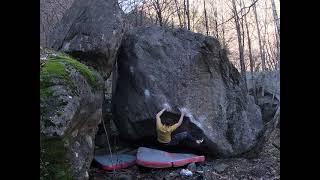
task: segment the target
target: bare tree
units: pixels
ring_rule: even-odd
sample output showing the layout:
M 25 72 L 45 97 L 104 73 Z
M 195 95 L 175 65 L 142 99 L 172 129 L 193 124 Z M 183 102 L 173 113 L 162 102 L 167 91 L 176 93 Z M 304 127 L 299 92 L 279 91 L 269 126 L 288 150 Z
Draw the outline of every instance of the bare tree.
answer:
M 272 8 L 273 12 L 273 16 L 275 25 L 277 32 L 276 32 L 280 38 L 280 18 L 279 20 L 278 15 L 276 9 L 275 0 L 271 0 Z
M 262 81 L 264 81 L 264 71 L 266 70 L 265 59 L 264 53 L 263 50 L 263 46 L 261 41 L 261 37 L 259 24 L 257 12 L 256 8 L 256 4 L 253 5 L 254 15 L 256 23 L 258 38 L 260 54 L 262 69 Z M 261 92 L 263 97 L 264 95 L 264 86 L 262 86 L 262 90 Z M 253 1 L 255 0 L 251 0 Z M 264 84 L 263 82 L 262 84 Z
M 158 0 L 152 0 L 152 4 L 156 12 L 157 16 L 157 20 L 159 21 L 159 25 L 162 26 L 163 26 L 162 11 L 162 9 L 160 5 L 160 1 Z
M 254 62 L 252 54 L 251 41 L 249 30 L 247 18 L 247 15 L 244 15 L 245 27 L 246 27 L 247 39 L 248 47 L 249 59 L 250 65 L 251 79 L 254 92 L 253 95 L 254 93 L 254 98 L 256 101 L 256 93 L 254 83 L 255 85 L 254 80 Z
M 235 19 L 234 17 L 234 19 L 236 27 L 237 34 L 238 40 L 239 53 L 241 73 L 241 78 L 242 76 L 243 81 L 245 84 L 246 85 L 246 70 L 244 60 L 244 49 L 242 41 L 242 37 L 240 21 L 237 10 L 236 5 L 236 4 L 235 0 L 232 0 L 233 11 Z M 248 86 L 244 86 L 246 87 Z
M 258 37 L 259 46 L 261 61 L 262 67 L 262 71 L 265 71 L 266 67 L 265 69 L 265 62 L 263 50 L 261 39 L 260 29 L 259 24 L 257 12 L 255 3 L 253 6 L 254 14 L 256 25 Z
M 183 5 L 184 9 L 183 7 L 184 11 L 184 17 L 183 15 L 184 19 L 184 28 L 187 27 L 186 20 L 186 0 L 183 0 Z
M 206 33 L 208 37 L 209 34 L 208 20 L 207 14 L 205 2 L 205 0 L 203 0 L 204 6 L 204 15 L 205 21 Z
M 190 29 L 190 13 L 189 8 L 190 10 L 189 5 L 189 0 L 186 0 L 186 4 L 187 8 L 186 12 L 187 14 L 185 15 L 187 15 L 188 29 L 189 31 Z
M 217 9 L 215 8 L 214 14 L 214 18 L 215 30 L 216 38 L 219 39 L 218 23 L 218 20 Z
M 222 29 L 221 27 L 222 31 L 222 46 L 224 49 L 226 45 L 225 38 L 225 26 L 226 25 L 222 24 Z M 222 12 L 222 23 L 224 21 L 224 17 Z
M 181 18 L 180 6 L 179 8 L 177 0 L 173 0 L 175 1 L 175 5 L 178 17 L 179 21 L 179 25 L 181 29 L 183 26 Z
M 279 68 L 280 60 L 280 18 L 279 20 L 278 15 L 276 9 L 275 0 L 271 0 L 272 8 L 273 12 L 273 16 L 275 25 L 276 32 L 277 52 L 276 56 L 277 62 L 277 69 Z

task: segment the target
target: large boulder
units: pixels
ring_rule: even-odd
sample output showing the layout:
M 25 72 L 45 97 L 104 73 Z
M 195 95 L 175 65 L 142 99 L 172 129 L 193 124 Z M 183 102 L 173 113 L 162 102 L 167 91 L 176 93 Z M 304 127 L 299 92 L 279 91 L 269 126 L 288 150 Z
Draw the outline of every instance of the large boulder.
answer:
M 125 30 L 125 25 L 123 17 L 123 13 L 118 4 L 118 0 L 75 0 L 71 7 L 65 13 L 61 20 L 52 31 L 49 36 L 49 47 L 50 47 L 56 50 L 63 51 L 77 58 L 86 64 L 95 68 L 106 78 L 110 75 L 123 34 Z
M 94 140 L 98 125 L 102 119 L 103 85 L 103 79 L 98 73 L 65 54 L 57 53 L 53 51 L 45 49 L 41 50 L 40 85 L 40 105 L 41 109 L 40 120 L 40 128 L 41 176 L 51 179 L 88 179 L 88 169 L 93 158 Z
M 254 102 L 253 97 L 248 95 L 246 88 L 241 80 L 239 73 L 229 61 L 225 53 L 216 39 L 182 29 L 172 30 L 159 27 L 148 27 L 134 29 L 126 34 L 122 42 L 117 63 L 117 70 L 114 74 L 113 87 L 113 117 L 122 138 L 133 140 L 149 139 L 156 140 L 155 117 L 156 113 L 162 109 L 165 102 L 172 108 L 169 112 L 165 112 L 162 117 L 163 121 L 173 119 L 177 121 L 180 115 L 179 108 L 185 108 L 189 111 L 181 127 L 177 128 L 177 132 L 186 130 L 196 137 L 204 137 L 204 142 L 198 147 L 191 143 L 185 143 L 185 147 L 191 147 L 203 152 L 222 157 L 234 156 L 248 151 L 255 145 L 263 127 L 260 108 Z

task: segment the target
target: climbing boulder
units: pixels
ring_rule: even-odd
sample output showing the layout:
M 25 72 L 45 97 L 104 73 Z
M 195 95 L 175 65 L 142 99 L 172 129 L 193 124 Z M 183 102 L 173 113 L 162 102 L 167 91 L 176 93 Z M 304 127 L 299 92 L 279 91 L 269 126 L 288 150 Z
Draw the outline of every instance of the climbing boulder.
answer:
M 123 13 L 118 4 L 118 1 L 114 0 L 76 0 L 66 12 L 59 23 L 56 26 L 49 35 L 49 46 L 56 50 L 63 51 L 77 58 L 84 63 L 93 67 L 96 69 L 106 78 L 110 75 L 123 34 L 125 29 L 123 17 Z
M 172 108 L 161 116 L 163 121 L 178 121 L 180 114 L 179 108 L 186 108 L 187 114 L 182 125 L 175 132 L 187 131 L 197 138 L 204 137 L 204 142 L 199 145 L 189 142 L 181 144 L 206 153 L 223 157 L 238 155 L 247 151 L 254 147 L 263 127 L 260 108 L 254 102 L 253 97 L 249 95 L 238 71 L 229 61 L 225 52 L 221 48 L 219 42 L 213 38 L 181 29 L 174 30 L 158 27 L 147 27 L 130 30 L 125 36 L 120 47 L 117 65 L 117 70 L 113 75 L 113 117 L 122 138 L 132 140 L 146 140 L 156 141 L 155 116 L 167 103 Z
M 40 86 L 40 105 L 41 109 L 40 120 L 40 146 L 41 162 L 40 166 L 41 172 L 41 177 L 46 176 L 50 179 L 88 179 L 88 169 L 93 158 L 94 140 L 98 125 L 102 119 L 103 83 L 102 77 L 96 72 L 69 56 L 46 49 L 41 49 Z

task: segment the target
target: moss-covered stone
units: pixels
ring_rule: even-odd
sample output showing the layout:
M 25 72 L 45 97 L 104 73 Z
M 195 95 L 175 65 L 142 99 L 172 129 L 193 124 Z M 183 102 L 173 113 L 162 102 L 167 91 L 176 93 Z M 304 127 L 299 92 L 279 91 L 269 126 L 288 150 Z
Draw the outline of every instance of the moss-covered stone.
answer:
M 88 83 L 94 90 L 100 89 L 103 88 L 99 86 L 97 76 L 85 65 L 67 55 L 62 53 L 57 53 L 59 54 L 50 54 L 47 59 L 45 63 L 42 65 L 40 73 L 40 97 L 44 99 L 53 95 L 54 94 L 50 91 L 49 87 L 53 85 L 51 80 L 52 78 L 56 78 L 63 81 L 69 87 L 73 94 L 74 95 L 78 95 L 76 86 L 75 85 L 71 80 L 68 73 L 67 68 L 71 66 L 73 68 L 77 70 L 81 75 L 85 77 Z
M 54 179 L 69 180 L 73 179 L 72 174 L 70 170 L 70 167 L 65 157 L 66 153 L 65 143 L 67 138 L 66 137 L 62 138 L 56 137 L 45 137 L 42 135 L 40 135 L 40 179 Z
M 96 75 L 85 65 L 76 60 L 69 56 L 65 54 L 61 53 L 54 57 L 53 58 L 62 60 L 63 61 L 69 65 L 70 65 L 74 68 L 80 72 L 80 74 L 84 76 L 91 87 L 95 89 L 97 88 L 98 84 Z
M 74 86 L 72 82 L 69 78 L 68 74 L 65 68 L 64 64 L 57 60 L 53 59 L 49 59 L 43 66 L 40 71 L 40 97 L 42 98 L 46 98 L 52 96 L 53 94 L 49 89 L 49 87 L 53 85 L 52 81 L 50 80 L 53 78 L 61 79 L 62 80 L 72 87 L 73 86 Z

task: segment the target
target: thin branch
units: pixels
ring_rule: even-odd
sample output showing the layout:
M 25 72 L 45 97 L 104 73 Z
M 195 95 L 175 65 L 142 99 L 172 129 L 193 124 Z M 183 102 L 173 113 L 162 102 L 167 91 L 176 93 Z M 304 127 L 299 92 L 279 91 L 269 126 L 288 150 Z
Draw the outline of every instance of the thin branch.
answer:
M 240 11 L 235 14 L 230 18 L 224 22 L 221 23 L 217 26 L 220 26 L 228 22 L 234 18 L 235 18 L 235 16 L 239 14 L 240 12 L 241 14 L 243 10 L 248 9 L 248 11 L 241 16 L 242 17 L 238 19 L 241 19 L 250 12 L 251 7 L 256 4 L 258 0 L 256 0 L 256 1 L 251 4 L 251 5 L 247 7 L 243 7 Z

